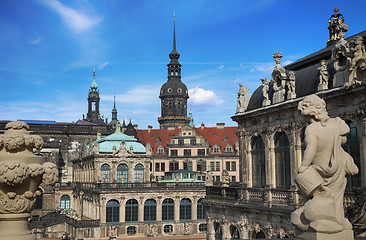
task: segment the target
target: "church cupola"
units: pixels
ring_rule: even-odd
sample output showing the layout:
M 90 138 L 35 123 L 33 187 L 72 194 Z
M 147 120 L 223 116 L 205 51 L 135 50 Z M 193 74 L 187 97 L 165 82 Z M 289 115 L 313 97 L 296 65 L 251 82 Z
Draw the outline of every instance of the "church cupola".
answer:
M 161 100 L 161 116 L 158 120 L 160 124 L 160 128 L 176 127 L 180 125 L 187 125 L 191 121 L 187 117 L 187 108 L 188 90 L 185 84 L 181 80 L 181 65 L 178 60 L 180 56 L 176 49 L 175 22 L 175 15 L 174 17 L 173 47 L 173 49 L 169 55 L 171 62 L 167 65 L 168 69 L 168 80 L 161 88 L 159 97 Z

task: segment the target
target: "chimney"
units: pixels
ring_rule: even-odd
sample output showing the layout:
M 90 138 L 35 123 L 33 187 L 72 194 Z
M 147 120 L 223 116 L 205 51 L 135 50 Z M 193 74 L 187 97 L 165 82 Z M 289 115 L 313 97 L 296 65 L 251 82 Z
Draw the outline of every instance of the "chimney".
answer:
M 216 126 L 217 124 L 217 129 L 224 129 L 225 125 L 225 123 L 217 123 Z
M 150 125 L 148 125 L 148 133 L 150 133 L 152 129 L 152 126 Z

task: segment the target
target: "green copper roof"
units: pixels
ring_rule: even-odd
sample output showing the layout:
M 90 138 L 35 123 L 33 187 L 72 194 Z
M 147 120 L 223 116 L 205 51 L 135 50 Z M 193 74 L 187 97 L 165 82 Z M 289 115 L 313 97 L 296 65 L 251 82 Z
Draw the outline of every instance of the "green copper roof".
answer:
M 120 132 L 119 128 L 117 126 L 116 132 L 103 138 L 99 139 L 96 140 L 95 143 L 99 143 L 99 152 L 102 153 L 113 153 L 113 146 L 115 146 L 117 150 L 120 148 L 121 141 L 125 141 L 127 151 L 128 150 L 129 150 L 131 145 L 133 148 L 133 152 L 136 153 L 146 153 L 146 151 L 145 147 L 134 138 Z

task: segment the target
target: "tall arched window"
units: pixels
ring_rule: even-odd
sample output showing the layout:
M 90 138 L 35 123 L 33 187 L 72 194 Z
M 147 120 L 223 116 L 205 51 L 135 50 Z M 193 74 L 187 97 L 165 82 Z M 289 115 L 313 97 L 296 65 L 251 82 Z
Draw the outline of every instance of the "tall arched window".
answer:
M 120 164 L 119 166 L 118 164 L 117 171 L 117 182 L 120 183 L 127 183 L 128 181 L 128 166 L 125 164 Z
M 199 199 L 197 203 L 197 218 L 198 220 L 202 220 L 206 219 L 206 211 L 205 207 L 202 202 L 203 202 L 203 199 Z
M 239 240 L 240 238 L 240 236 L 238 228 L 235 226 L 231 225 L 230 228 L 230 230 L 231 240 Z
M 263 141 L 261 137 L 256 137 L 253 139 L 252 146 L 252 183 L 253 187 L 263 187 L 265 184 L 265 177 L 266 179 L 265 172 L 265 149 Z
M 144 168 L 142 164 L 137 164 L 135 167 L 135 182 L 144 182 Z
M 134 199 L 131 199 L 127 201 L 125 209 L 125 222 L 137 222 L 138 220 L 138 201 Z
M 43 190 L 39 188 L 37 189 L 40 193 L 41 194 L 36 197 L 36 201 L 34 209 L 42 209 L 43 207 Z
M 164 200 L 162 204 L 162 220 L 165 221 L 170 221 L 174 220 L 174 203 L 173 199 L 169 198 L 168 198 Z
M 144 208 L 144 221 L 156 221 L 156 207 L 157 205 L 155 200 L 153 199 L 149 199 L 145 201 Z
M 216 240 L 222 240 L 222 229 L 219 223 L 218 222 L 214 222 L 215 239 Z
M 187 198 L 185 198 L 180 201 L 180 220 L 182 221 L 187 220 L 191 220 L 191 213 L 192 207 L 191 200 Z
M 350 133 L 348 134 L 347 135 L 347 141 L 343 146 L 344 150 L 349 153 L 352 157 L 355 163 L 358 167 L 360 169 L 360 146 L 359 135 L 358 130 L 355 124 L 351 121 L 347 121 L 347 123 L 350 129 Z M 361 187 L 361 179 L 360 170 L 359 172 L 359 173 L 353 176 L 347 175 L 347 185 L 346 190 L 348 191 L 352 191 L 352 188 L 359 187 Z
M 61 197 L 60 204 L 60 208 L 66 210 L 70 209 L 70 196 L 68 195 L 62 195 Z
M 107 202 L 106 207 L 106 223 L 119 223 L 119 202 L 116 200 L 111 200 Z
M 103 178 L 103 182 L 108 183 L 110 182 L 110 166 L 107 164 L 103 164 L 101 167 L 101 173 Z
M 288 139 L 285 133 L 281 132 L 283 133 L 280 133 L 276 134 L 275 141 L 275 163 L 276 187 L 279 188 L 289 188 L 291 184 L 290 167 L 290 162 L 289 143 Z

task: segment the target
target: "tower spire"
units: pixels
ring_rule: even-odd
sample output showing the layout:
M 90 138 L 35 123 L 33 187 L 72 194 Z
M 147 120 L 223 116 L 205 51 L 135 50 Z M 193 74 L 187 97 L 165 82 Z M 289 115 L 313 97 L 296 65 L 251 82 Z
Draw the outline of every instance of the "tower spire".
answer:
M 176 43 L 175 28 L 175 12 L 174 14 L 174 30 L 173 45 L 173 51 L 176 51 Z

